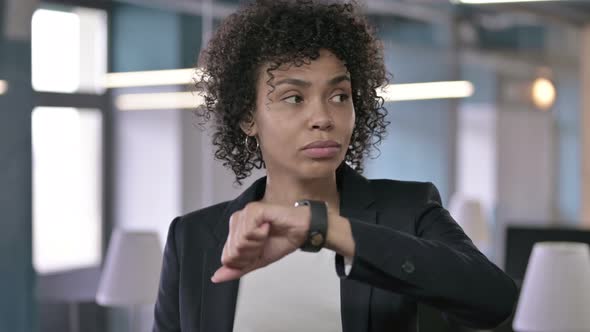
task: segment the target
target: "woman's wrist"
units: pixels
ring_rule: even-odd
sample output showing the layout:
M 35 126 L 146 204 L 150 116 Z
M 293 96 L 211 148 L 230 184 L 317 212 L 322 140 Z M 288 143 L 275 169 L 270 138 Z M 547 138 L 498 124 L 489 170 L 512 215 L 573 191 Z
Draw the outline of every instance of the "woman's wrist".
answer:
M 347 257 L 354 257 L 355 251 L 355 244 L 349 220 L 333 212 L 328 212 L 328 228 L 325 248 L 332 250 L 341 255 Z

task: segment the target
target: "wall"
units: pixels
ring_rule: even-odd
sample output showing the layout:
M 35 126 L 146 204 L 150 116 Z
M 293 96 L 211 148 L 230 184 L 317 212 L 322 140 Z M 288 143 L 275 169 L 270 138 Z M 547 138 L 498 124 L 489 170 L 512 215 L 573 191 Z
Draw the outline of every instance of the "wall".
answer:
M 455 157 L 455 138 L 454 134 L 456 105 L 453 100 L 427 100 L 425 101 L 409 101 L 388 103 L 386 107 L 389 113 L 388 119 L 391 123 L 388 128 L 388 135 L 379 148 L 381 152 L 377 159 L 367 159 L 365 175 L 370 178 L 389 178 L 414 181 L 432 181 L 440 191 L 445 205 L 454 187 L 454 174 L 453 161 Z M 387 68 L 394 75 L 393 83 L 409 83 L 453 80 L 453 55 L 448 49 L 431 47 L 402 45 L 387 41 L 386 46 L 386 60 Z
M 36 309 L 34 298 L 35 276 L 32 264 L 31 174 L 31 118 L 32 102 L 30 56 L 31 52 L 30 35 L 21 26 L 20 21 L 8 20 L 8 15 L 16 15 L 16 1 L 9 3 L 0 1 L 0 63 L 0 79 L 8 81 L 9 86 L 6 94 L 0 96 L 0 210 L 2 214 L 0 218 L 0 275 L 2 279 L 0 286 L 0 331 L 28 332 L 37 330 Z M 31 13 L 24 10 L 19 17 L 29 23 Z M 12 38 L 15 32 L 18 32 L 19 38 Z
M 504 233 L 509 224 L 544 225 L 578 225 L 580 167 L 578 146 L 580 137 L 579 120 L 579 85 L 576 63 L 553 57 L 544 61 L 493 54 L 469 53 L 464 58 L 464 78 L 473 81 L 477 89 L 475 95 L 462 103 L 459 118 L 457 179 L 459 191 L 482 199 L 490 222 L 494 248 L 491 257 L 501 267 L 504 259 Z M 558 95 L 555 105 L 547 113 L 534 108 L 526 91 L 519 91 L 524 83 L 532 82 L 541 67 L 551 67 Z
M 131 111 L 114 111 L 114 182 L 115 186 L 114 209 L 114 226 L 129 229 L 155 230 L 159 232 L 163 247 L 170 221 L 181 212 L 181 119 L 181 110 Z M 171 69 L 179 68 L 181 61 L 181 17 L 177 13 L 119 4 L 114 6 L 110 20 L 111 28 L 111 58 L 109 71 L 114 72 Z M 128 312 L 118 309 L 112 309 L 110 313 L 110 331 L 126 331 L 128 322 Z M 140 330 L 149 330 L 152 323 L 153 307 L 143 308 Z M 112 91 L 114 96 L 121 93 L 150 91 L 151 87 Z

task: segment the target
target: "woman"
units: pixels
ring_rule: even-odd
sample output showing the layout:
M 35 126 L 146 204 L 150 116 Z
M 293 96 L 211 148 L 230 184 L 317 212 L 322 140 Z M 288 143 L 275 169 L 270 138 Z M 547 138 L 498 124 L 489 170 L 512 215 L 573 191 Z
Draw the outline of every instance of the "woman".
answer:
M 224 21 L 202 54 L 201 65 L 205 75 L 196 85 L 203 91 L 206 103 L 200 113 L 205 119 L 214 121 L 216 157 L 233 170 L 238 182 L 248 176 L 254 167 L 266 167 L 267 175 L 254 183 L 237 198 L 176 218 L 169 229 L 155 314 L 154 331 L 345 331 L 417 331 L 417 303 L 422 302 L 438 308 L 448 316 L 464 325 L 477 328 L 491 328 L 501 323 L 513 312 L 517 291 L 514 282 L 479 252 L 441 204 L 439 193 L 433 184 L 387 180 L 367 180 L 361 175 L 363 158 L 383 137 L 387 123 L 383 100 L 377 96 L 377 89 L 387 83 L 381 46 L 355 5 L 306 1 L 259 1 L 244 7 Z

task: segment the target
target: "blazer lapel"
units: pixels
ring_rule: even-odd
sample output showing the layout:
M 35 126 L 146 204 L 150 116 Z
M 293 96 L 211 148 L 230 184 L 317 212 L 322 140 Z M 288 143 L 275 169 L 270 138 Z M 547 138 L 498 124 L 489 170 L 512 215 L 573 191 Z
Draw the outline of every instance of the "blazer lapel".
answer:
M 368 180 L 357 173 L 345 164 L 341 170 L 341 174 L 339 183 L 340 201 L 340 212 L 343 217 L 369 223 L 376 224 L 376 209 L 371 207 L 374 199 Z M 361 332 L 368 331 L 369 325 L 371 286 L 351 279 L 340 279 L 341 291 L 341 311 L 343 332 Z
M 217 246 L 206 251 L 204 255 L 203 280 L 201 303 L 200 332 L 232 332 L 239 286 L 239 280 L 216 284 L 211 282 L 210 278 L 217 269 L 221 267 L 221 256 L 224 245 L 229 232 L 229 218 L 236 211 L 240 210 L 249 202 L 260 199 L 264 192 L 266 181 L 266 177 L 262 177 L 255 182 L 238 197 L 229 203 L 223 214 L 221 220 L 217 221 L 214 227 L 213 232 L 214 236 L 217 241 Z

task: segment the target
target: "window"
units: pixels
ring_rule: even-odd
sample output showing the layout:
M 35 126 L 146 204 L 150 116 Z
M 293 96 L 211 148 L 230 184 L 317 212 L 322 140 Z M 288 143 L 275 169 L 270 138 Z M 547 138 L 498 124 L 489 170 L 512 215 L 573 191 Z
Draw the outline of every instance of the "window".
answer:
M 37 101 L 32 116 L 33 238 L 33 260 L 36 271 L 41 275 L 99 266 L 102 258 L 104 225 L 103 215 L 104 205 L 103 199 L 104 183 L 103 139 L 105 130 L 105 79 L 107 68 L 107 19 L 106 10 L 56 5 L 45 5 L 33 14 L 31 25 L 32 60 L 31 83 L 37 95 Z
M 102 180 L 101 176 L 102 154 L 102 118 L 99 110 L 80 110 L 72 108 L 44 107 L 36 107 L 32 115 L 33 187 L 33 260 L 35 268 L 39 273 L 47 273 L 86 266 L 95 266 L 100 264 L 102 234 L 101 230 L 102 222 Z
M 106 72 L 107 56 L 106 52 L 107 46 L 106 26 L 107 22 L 106 13 L 102 10 L 83 8 L 74 8 L 67 11 L 62 11 L 46 9 L 38 9 L 34 14 L 32 20 L 32 85 L 35 91 L 40 91 L 70 93 L 77 92 L 100 93 L 104 92 L 104 76 Z

